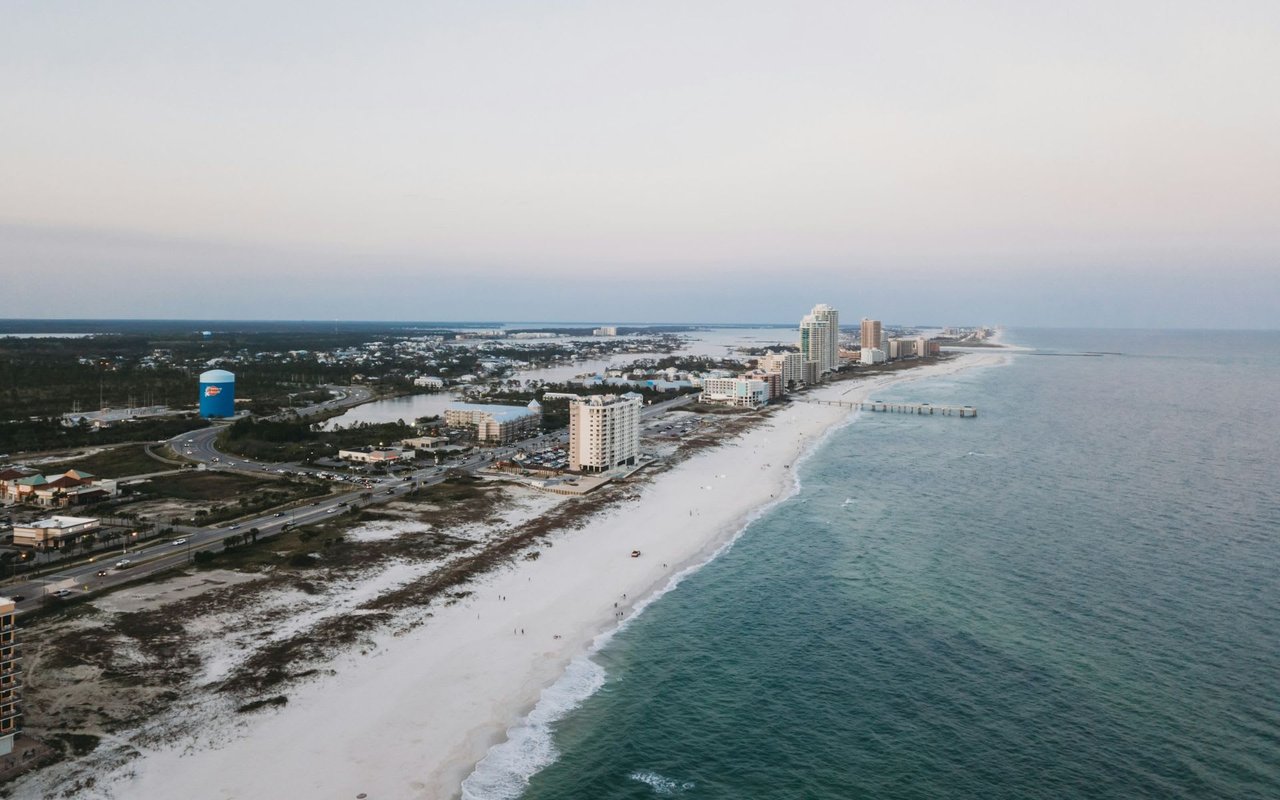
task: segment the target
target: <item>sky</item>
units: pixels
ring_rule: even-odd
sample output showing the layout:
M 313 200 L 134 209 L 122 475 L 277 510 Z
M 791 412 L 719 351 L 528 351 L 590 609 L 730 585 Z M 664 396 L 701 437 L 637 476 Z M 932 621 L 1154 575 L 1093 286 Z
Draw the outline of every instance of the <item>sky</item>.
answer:
M 71 317 L 785 322 L 826 301 L 849 319 L 869 316 L 902 323 L 1128 327 L 1280 328 L 1280 2 L 1260 2 L 982 2 L 603 2 L 356 2 L 9 1 L 0 35 L 0 317 Z

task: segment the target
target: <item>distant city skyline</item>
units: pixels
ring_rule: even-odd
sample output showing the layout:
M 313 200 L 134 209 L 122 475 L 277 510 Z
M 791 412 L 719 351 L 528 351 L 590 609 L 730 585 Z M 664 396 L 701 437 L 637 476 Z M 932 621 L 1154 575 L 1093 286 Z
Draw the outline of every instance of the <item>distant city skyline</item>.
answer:
M 513 319 L 786 322 L 816 302 L 829 302 L 849 317 L 1019 326 L 1280 328 L 1280 64 L 1280 4 L 1265 2 L 874 4 L 861 2 L 569 4 L 382 3 L 375 11 L 336 3 L 195 7 L 100 1 L 67 6 L 28 3 L 7 11 L 0 39 L 0 101 L 13 110 L 0 134 L 0 318 Z

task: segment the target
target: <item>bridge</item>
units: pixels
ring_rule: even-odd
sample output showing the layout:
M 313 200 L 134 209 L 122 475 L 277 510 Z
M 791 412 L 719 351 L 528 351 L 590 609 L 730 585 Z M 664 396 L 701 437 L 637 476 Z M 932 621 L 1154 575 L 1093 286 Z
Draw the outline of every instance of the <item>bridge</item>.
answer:
M 852 409 L 886 413 L 899 413 L 923 415 L 939 415 L 965 417 L 976 417 L 978 413 L 977 407 L 969 406 L 935 405 L 928 403 L 916 403 L 902 402 L 822 400 L 805 398 L 798 401 L 807 403 L 845 407 Z

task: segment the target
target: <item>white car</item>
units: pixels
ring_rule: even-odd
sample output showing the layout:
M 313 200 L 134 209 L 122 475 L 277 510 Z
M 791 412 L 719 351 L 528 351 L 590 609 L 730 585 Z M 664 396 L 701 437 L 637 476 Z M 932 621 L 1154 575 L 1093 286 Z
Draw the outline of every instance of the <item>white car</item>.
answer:
M 182 538 L 171 541 L 171 545 L 176 546 L 186 544 L 187 540 L 188 539 Z

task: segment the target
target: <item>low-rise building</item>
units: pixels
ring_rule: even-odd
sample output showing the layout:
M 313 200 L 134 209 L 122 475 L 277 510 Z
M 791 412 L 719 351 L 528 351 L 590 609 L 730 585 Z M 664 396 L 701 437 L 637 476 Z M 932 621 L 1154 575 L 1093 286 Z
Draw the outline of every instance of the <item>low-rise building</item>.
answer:
M 534 400 L 527 406 L 514 406 L 479 404 L 457 404 L 449 407 L 445 412 L 445 421 L 447 426 L 471 428 L 475 430 L 477 441 L 483 443 L 506 443 L 535 434 L 540 430 L 542 414 L 540 405 Z
M 568 469 L 585 472 L 605 472 L 616 467 L 635 464 L 639 456 L 640 422 L 643 397 L 635 392 L 619 395 L 593 395 L 570 400 L 570 437 L 568 455 Z
M 413 460 L 416 456 L 414 449 L 406 449 L 398 447 L 369 447 L 346 450 L 339 450 L 338 458 L 355 463 L 382 464 Z
M 708 378 L 704 380 L 703 390 L 699 398 L 700 402 L 745 407 L 757 407 L 769 401 L 769 385 L 766 381 L 747 378 Z
M 448 437 L 442 436 L 424 436 L 413 438 L 405 439 L 400 442 L 401 447 L 411 448 L 415 450 L 432 452 L 448 446 L 449 442 Z
M 38 551 L 56 550 L 64 547 L 68 544 L 100 529 L 100 520 L 96 518 L 54 516 L 24 525 L 15 525 L 13 529 L 13 544 L 18 547 L 29 547 Z
M 46 475 L 30 470 L 9 468 L 0 472 L 0 504 L 30 504 L 48 508 L 64 507 L 102 501 L 118 494 L 117 481 L 98 478 L 89 473 L 73 469 L 57 475 Z

